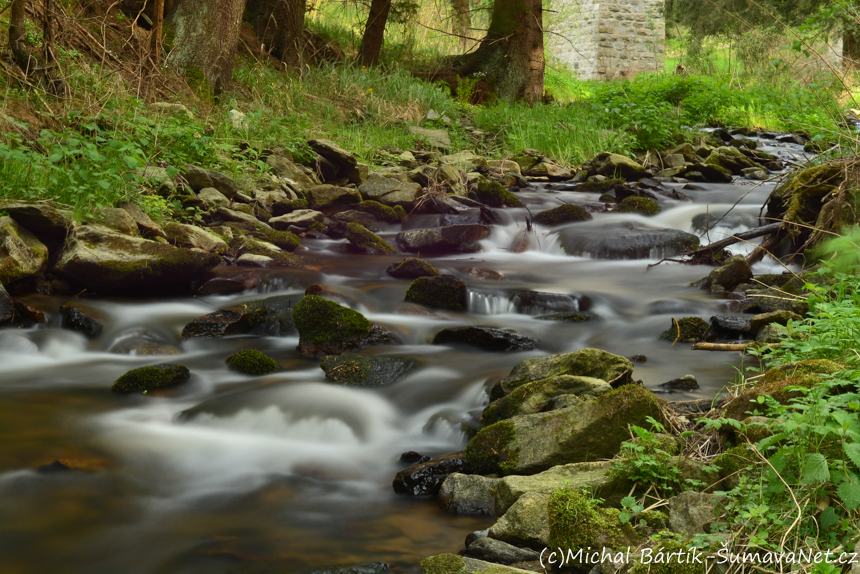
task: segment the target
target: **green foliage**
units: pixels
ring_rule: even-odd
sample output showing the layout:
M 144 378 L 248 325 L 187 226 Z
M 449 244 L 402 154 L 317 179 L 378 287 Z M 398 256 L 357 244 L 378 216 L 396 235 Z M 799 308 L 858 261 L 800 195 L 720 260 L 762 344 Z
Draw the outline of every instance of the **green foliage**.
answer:
M 666 449 L 670 446 L 666 444 L 667 436 L 658 434 L 665 432 L 665 426 L 651 417 L 646 418 L 654 430 L 649 430 L 632 424 L 631 429 L 636 436 L 635 440 L 626 441 L 621 446 L 622 450 L 620 457 L 615 460 L 612 467 L 613 474 L 644 486 L 653 486 L 663 492 L 674 492 L 681 484 L 682 474 L 673 457 Z

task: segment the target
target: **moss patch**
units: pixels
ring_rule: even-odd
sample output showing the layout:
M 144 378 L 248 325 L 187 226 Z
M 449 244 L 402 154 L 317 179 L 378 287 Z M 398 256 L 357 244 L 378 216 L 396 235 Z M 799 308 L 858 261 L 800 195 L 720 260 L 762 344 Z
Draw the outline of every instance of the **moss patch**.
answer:
M 272 358 L 257 350 L 251 349 L 246 349 L 229 356 L 226 360 L 228 367 L 233 370 L 246 374 L 254 376 L 259 376 L 271 373 L 279 369 L 278 363 Z
M 113 385 L 111 390 L 120 393 L 134 393 L 139 392 L 143 393 L 148 391 L 178 385 L 190 379 L 190 372 L 185 366 L 176 364 L 160 364 L 158 365 L 150 366 L 133 369 L 118 378 Z
M 591 220 L 592 218 L 591 214 L 581 206 L 573 204 L 566 204 L 555 208 L 541 212 L 534 216 L 534 223 L 547 226 L 556 226 L 574 222 L 579 222 Z
M 508 447 L 514 436 L 514 425 L 508 420 L 503 420 L 481 429 L 469 443 L 465 450 L 467 462 L 474 473 L 481 474 L 503 474 L 516 468 L 519 459 L 518 450 Z
M 478 183 L 475 192 L 478 201 L 492 207 L 500 207 L 504 206 L 513 207 L 523 207 L 522 201 L 498 182 L 490 181 Z
M 396 249 L 377 235 L 367 229 L 359 223 L 352 222 L 346 225 L 345 236 L 352 246 L 366 254 L 373 255 L 380 255 L 397 253 Z
M 370 334 L 372 323 L 358 312 L 328 300 L 316 295 L 306 295 L 296 304 L 293 314 L 293 320 L 302 340 L 311 343 L 322 343 L 350 337 L 364 338 Z
M 659 338 L 664 340 L 675 341 L 676 337 L 679 342 L 690 342 L 694 343 L 704 340 L 705 333 L 710 326 L 704 319 L 697 317 L 687 317 L 679 320 L 673 320 L 672 326 L 661 334 Z
M 276 245 L 285 251 L 292 252 L 296 250 L 300 243 L 300 238 L 292 232 L 276 230 L 270 227 L 257 227 L 252 224 L 243 222 L 227 222 L 226 225 L 235 231 L 240 231 L 239 235 L 248 235 L 254 238 Z
M 651 555 L 652 559 L 651 564 L 637 563 L 629 570 L 629 574 L 702 574 L 706 572 L 707 560 L 702 560 L 703 564 L 698 564 L 694 562 L 686 563 L 690 547 L 694 545 L 692 541 L 661 540 L 652 550 Z M 658 557 L 664 557 L 665 562 L 658 562 Z
M 621 201 L 613 211 L 620 213 L 638 213 L 647 216 L 653 216 L 660 212 L 661 208 L 657 201 L 650 198 L 644 197 L 630 196 Z
M 387 268 L 386 272 L 393 277 L 405 279 L 415 279 L 421 277 L 434 277 L 440 275 L 439 271 L 431 264 L 418 258 L 409 258 L 393 264 Z
M 420 564 L 424 574 L 459 574 L 465 571 L 465 565 L 462 557 L 454 554 L 446 553 L 424 559 Z
M 550 497 L 547 505 L 549 525 L 549 547 L 554 548 L 570 549 L 574 551 L 581 549 L 619 548 L 627 543 L 628 538 L 618 517 L 619 511 L 615 509 L 605 509 L 598 506 L 578 490 L 562 488 L 555 490 Z
M 356 210 L 372 215 L 377 221 L 381 221 L 389 223 L 401 223 L 406 217 L 406 213 L 403 207 L 398 205 L 394 208 L 386 206 L 376 201 L 370 200 L 360 202 Z
M 414 280 L 407 290 L 404 301 L 435 308 L 448 309 L 456 311 L 466 311 L 466 285 L 462 280 L 450 275 L 443 275 L 436 277 L 420 277 Z

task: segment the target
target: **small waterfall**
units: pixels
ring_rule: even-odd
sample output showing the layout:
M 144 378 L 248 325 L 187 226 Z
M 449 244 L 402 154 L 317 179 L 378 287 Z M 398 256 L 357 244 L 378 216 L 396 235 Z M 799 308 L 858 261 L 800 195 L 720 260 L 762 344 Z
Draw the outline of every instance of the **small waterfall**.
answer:
M 565 312 L 577 312 L 585 309 L 590 305 L 590 301 L 587 297 L 573 295 L 524 291 L 511 295 L 496 293 L 485 293 L 468 291 L 468 312 L 485 315 L 516 314 L 535 316 L 552 313 Z
M 468 294 L 467 308 L 469 312 L 484 315 L 491 315 L 510 314 L 517 313 L 516 305 L 505 295 L 490 293 L 482 293 L 469 291 Z

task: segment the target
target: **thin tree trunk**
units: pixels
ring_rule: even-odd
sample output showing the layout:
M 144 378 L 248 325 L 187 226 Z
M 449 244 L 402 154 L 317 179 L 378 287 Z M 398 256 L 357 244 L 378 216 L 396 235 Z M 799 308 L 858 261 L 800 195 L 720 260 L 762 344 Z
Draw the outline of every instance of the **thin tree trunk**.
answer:
M 378 64 L 380 54 L 384 38 L 384 32 L 391 6 L 391 0 L 372 0 L 368 20 L 359 50 L 357 61 L 362 65 L 370 67 Z
M 174 10 L 166 24 L 173 29 L 173 47 L 166 60 L 168 64 L 177 69 L 185 71 L 187 75 L 201 75 L 217 95 L 221 92 L 231 80 L 246 0 L 175 0 Z
M 22 71 L 28 75 L 34 71 L 37 65 L 36 59 L 30 53 L 26 45 L 26 14 L 27 0 L 13 0 L 10 7 L 9 32 L 9 45 L 15 60 Z
M 544 93 L 544 76 L 545 62 L 543 42 L 542 0 L 495 0 L 489 29 L 479 48 L 469 56 L 465 64 L 456 69 L 461 76 L 483 76 L 497 98 L 507 101 L 522 100 L 531 103 L 542 100 Z
M 843 69 L 850 70 L 860 68 L 860 41 L 854 34 L 846 30 L 843 35 L 842 60 Z
M 468 47 L 471 30 L 471 16 L 469 0 L 452 0 L 453 22 L 453 32 L 458 38 L 461 49 L 465 51 Z
M 248 0 L 245 15 L 245 20 L 250 23 L 267 51 L 284 62 L 288 67 L 295 68 L 299 67 L 302 62 L 304 49 L 303 31 L 306 8 L 306 0 Z
M 155 0 L 154 11 L 153 26 L 150 45 L 150 52 L 152 61 L 156 69 L 159 67 L 161 58 L 161 47 L 162 27 L 164 16 L 165 0 Z

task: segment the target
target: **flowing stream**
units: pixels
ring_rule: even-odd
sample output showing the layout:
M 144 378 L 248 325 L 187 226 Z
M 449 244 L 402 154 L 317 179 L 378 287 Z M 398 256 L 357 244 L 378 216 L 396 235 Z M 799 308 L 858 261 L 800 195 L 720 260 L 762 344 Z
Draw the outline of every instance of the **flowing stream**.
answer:
M 644 355 L 648 361 L 637 363 L 633 375 L 651 387 L 683 375 L 694 374 L 702 387 L 696 391 L 661 395 L 670 401 L 711 397 L 736 377 L 740 354 L 693 352 L 688 345 L 657 340 L 675 316 L 709 316 L 725 310 L 726 301 L 687 285 L 707 275 L 709 268 L 666 263 L 648 269 L 661 258 L 615 261 L 565 255 L 554 231 L 536 226 L 530 250 L 513 254 L 508 248 L 524 227 L 525 209 L 496 210 L 501 219 L 477 254 L 426 257 L 440 270 L 466 279 L 470 289 L 468 313 L 407 314 L 403 298 L 409 282 L 388 277 L 384 269 L 404 256 L 357 256 L 344 251 L 345 240 L 302 240 L 309 269 L 269 271 L 261 289 L 233 296 L 140 300 L 98 299 L 85 302 L 106 317 L 104 332 L 94 341 L 58 328 L 61 299 L 32 296 L 26 302 L 48 313 L 53 327 L 0 331 L 0 572 L 8 574 L 52 572 L 74 574 L 302 572 L 328 566 L 384 560 L 399 572 L 420 572 L 420 559 L 435 553 L 460 551 L 467 533 L 490 526 L 491 518 L 447 515 L 431 500 L 395 496 L 391 486 L 402 453 L 411 450 L 434 456 L 463 449 L 466 441 L 458 426 L 477 417 L 486 402 L 485 387 L 523 359 L 595 347 L 626 356 Z M 393 385 L 378 389 L 347 388 L 326 382 L 317 362 L 300 358 L 295 337 L 179 341 L 180 330 L 190 320 L 227 305 L 275 294 L 300 295 L 314 281 L 329 286 L 337 298 L 402 337 L 404 346 L 366 349 L 362 353 L 416 357 L 421 366 Z M 600 213 L 590 222 L 573 224 L 594 234 L 613 233 L 613 222 L 702 232 L 693 220 L 722 215 L 738 202 L 727 218 L 701 239 L 703 243 L 759 225 L 759 210 L 774 184 L 738 180 L 732 184 L 698 184 L 699 190 L 683 190 L 693 201 L 660 200 L 664 211 L 654 217 Z M 433 335 L 443 328 L 465 324 L 507 328 L 542 341 L 537 351 L 506 354 L 430 345 Z M 155 397 L 111 394 L 112 381 L 131 368 L 168 361 L 183 363 L 193 372 L 191 382 Z M 146 330 L 183 349 L 182 356 L 153 358 L 112 354 L 108 350 L 121 339 Z M 278 360 L 283 370 L 256 379 L 227 370 L 223 359 L 240 348 L 258 348 Z M 565 203 L 598 203 L 599 193 L 555 192 L 541 185 L 518 194 L 533 213 Z M 535 320 L 537 314 L 578 309 L 585 300 L 600 320 L 574 323 Z M 763 150 L 791 159 L 801 154 L 798 147 L 761 140 Z M 523 306 L 509 298 L 521 290 L 555 294 Z M 410 230 L 439 224 L 439 216 L 420 216 L 405 223 Z M 769 258 L 753 266 L 756 273 L 783 272 L 780 264 Z M 503 281 L 468 278 L 472 268 L 504 274 Z M 57 459 L 83 469 L 54 472 Z M 401 226 L 390 226 L 381 235 L 391 241 Z M 745 253 L 750 247 L 742 243 L 731 250 Z

